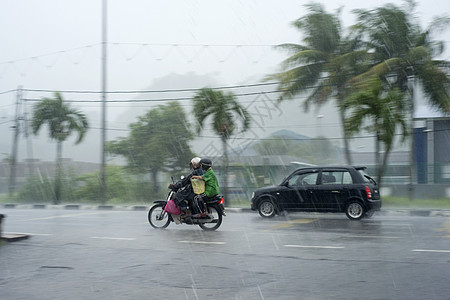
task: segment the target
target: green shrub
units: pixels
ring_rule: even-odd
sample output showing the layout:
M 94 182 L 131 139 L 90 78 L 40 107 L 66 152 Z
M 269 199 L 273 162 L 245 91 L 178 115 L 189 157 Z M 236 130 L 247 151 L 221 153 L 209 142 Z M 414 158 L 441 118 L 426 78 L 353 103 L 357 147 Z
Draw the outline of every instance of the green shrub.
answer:
M 52 180 L 46 176 L 34 176 L 29 178 L 23 186 L 12 196 L 12 201 L 20 203 L 43 203 L 52 202 L 54 195 L 53 191 L 54 185 Z
M 107 180 L 107 191 L 106 196 L 108 204 L 141 203 L 147 203 L 155 199 L 163 197 L 160 193 L 155 193 L 151 190 L 153 186 L 147 181 L 142 181 L 143 176 L 136 176 L 129 173 L 124 167 L 116 166 L 108 166 L 106 170 Z M 99 192 L 100 190 L 100 176 L 99 172 L 89 174 L 85 174 L 76 178 L 77 188 L 75 195 L 79 202 L 91 202 L 98 203 L 100 198 Z

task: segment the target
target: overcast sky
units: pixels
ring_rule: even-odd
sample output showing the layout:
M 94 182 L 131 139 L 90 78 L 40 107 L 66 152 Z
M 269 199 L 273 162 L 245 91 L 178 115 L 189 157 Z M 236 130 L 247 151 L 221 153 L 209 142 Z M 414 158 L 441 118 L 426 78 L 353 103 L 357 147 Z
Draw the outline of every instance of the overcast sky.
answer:
M 271 73 L 285 54 L 268 46 L 288 42 L 300 42 L 300 34 L 291 26 L 292 21 L 305 14 L 304 4 L 308 1 L 278 0 L 177 0 L 159 1 L 137 0 L 109 0 L 107 12 L 108 34 L 108 89 L 113 90 L 145 89 L 153 79 L 174 72 L 183 74 L 191 71 L 201 74 L 219 72 L 224 84 L 235 84 L 257 75 Z M 20 84 L 27 88 L 60 89 L 100 89 L 101 69 L 100 51 L 102 16 L 102 0 L 2 0 L 0 12 L 0 38 L 2 45 L 0 52 L 0 91 L 14 89 Z M 403 4 L 403 1 L 357 0 L 330 0 L 322 2 L 329 12 L 343 6 L 342 19 L 346 27 L 355 21 L 350 10 L 358 8 L 371 8 L 387 3 Z M 450 3 L 445 0 L 418 1 L 417 16 L 425 26 L 433 17 L 450 12 Z
M 107 86 L 109 91 L 145 90 L 157 79 L 172 73 L 185 74 L 193 72 L 199 75 L 211 74 L 220 86 L 229 86 L 244 83 L 260 83 L 262 77 L 277 70 L 286 54 L 276 50 L 271 46 L 287 42 L 301 43 L 301 37 L 298 31 L 292 26 L 292 22 L 306 13 L 304 5 L 310 1 L 278 0 L 175 0 L 160 1 L 138 0 L 109 0 L 107 5 L 108 59 Z M 1 92 L 15 89 L 19 86 L 29 89 L 70 90 L 101 90 L 102 0 L 0 0 L 0 123 L 14 115 L 14 94 Z M 350 11 L 359 8 L 373 8 L 388 3 L 403 4 L 403 1 L 366 0 L 329 0 L 317 2 L 323 3 L 327 11 L 332 12 L 341 6 L 343 26 L 347 27 L 356 21 Z M 446 0 L 420 0 L 416 12 L 420 21 L 424 27 L 435 17 L 450 13 L 450 2 Z M 449 47 L 449 31 L 437 38 L 445 41 Z M 449 50 L 442 58 L 450 60 Z M 100 117 L 93 121 L 98 124 Z

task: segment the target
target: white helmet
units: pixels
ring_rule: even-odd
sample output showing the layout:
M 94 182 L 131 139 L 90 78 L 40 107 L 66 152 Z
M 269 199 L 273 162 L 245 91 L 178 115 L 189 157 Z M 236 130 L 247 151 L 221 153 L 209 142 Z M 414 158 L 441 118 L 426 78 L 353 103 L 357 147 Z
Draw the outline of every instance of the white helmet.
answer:
M 199 167 L 201 159 L 202 158 L 196 157 L 195 157 L 191 159 L 190 164 L 195 168 Z

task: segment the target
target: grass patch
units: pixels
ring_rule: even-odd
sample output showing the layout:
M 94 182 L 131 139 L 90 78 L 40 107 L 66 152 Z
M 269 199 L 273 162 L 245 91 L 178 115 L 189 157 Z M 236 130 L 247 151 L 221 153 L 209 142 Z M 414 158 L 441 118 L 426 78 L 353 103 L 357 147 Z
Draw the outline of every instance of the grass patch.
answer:
M 434 209 L 450 209 L 450 199 L 446 198 L 438 199 L 416 199 L 410 200 L 406 197 L 403 198 L 399 197 L 384 196 L 382 199 L 382 209 L 395 208 L 404 208 L 419 209 L 423 208 Z M 250 201 L 247 199 L 233 199 L 227 202 L 227 207 L 242 208 L 250 208 Z
M 446 198 L 436 199 L 415 199 L 411 200 L 405 197 L 403 198 L 386 196 L 382 198 L 383 204 L 382 209 L 385 208 L 426 208 L 431 209 L 429 208 L 440 209 L 450 209 L 450 199 Z

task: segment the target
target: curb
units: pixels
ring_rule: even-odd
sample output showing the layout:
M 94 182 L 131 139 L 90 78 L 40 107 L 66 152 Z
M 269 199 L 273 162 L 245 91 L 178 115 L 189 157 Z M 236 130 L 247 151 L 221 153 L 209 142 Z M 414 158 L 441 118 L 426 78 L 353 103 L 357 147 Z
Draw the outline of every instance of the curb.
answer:
M 3 208 L 8 209 L 37 209 L 35 210 L 44 209 L 71 210 L 89 210 L 120 211 L 147 211 L 154 205 L 132 205 L 128 206 L 118 205 L 91 205 L 69 204 L 62 205 L 42 204 L 3 204 Z M 252 212 L 251 208 L 227 208 L 226 206 L 226 211 L 231 212 Z
M 71 204 L 62 204 L 58 205 L 46 204 L 18 204 L 9 203 L 1 205 L 6 209 L 51 209 L 74 210 L 93 210 L 116 211 L 124 210 L 127 211 L 145 211 L 150 209 L 153 205 L 132 205 L 128 206 L 124 205 L 93 205 Z M 421 216 L 425 217 L 430 216 L 450 217 L 450 210 L 446 209 L 416 209 L 408 208 L 406 209 L 396 208 L 381 209 L 377 214 L 384 215 L 398 215 Z M 246 212 L 252 212 L 257 213 L 256 211 L 252 211 L 250 207 L 246 208 L 226 207 L 226 211 L 239 213 Z
M 26 234 L 5 234 L 7 235 L 3 235 L 1 238 L 2 241 L 10 242 L 14 242 L 26 239 L 28 239 L 30 236 Z
M 3 204 L 3 208 L 8 209 L 50 209 L 73 210 L 137 210 L 139 211 L 148 210 L 154 205 L 132 205 L 128 206 L 118 205 L 93 205 L 71 204 L 63 204 L 59 205 L 49 204 L 18 204 L 6 203 L 8 204 Z

